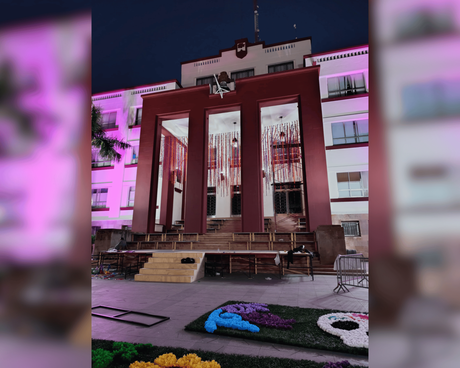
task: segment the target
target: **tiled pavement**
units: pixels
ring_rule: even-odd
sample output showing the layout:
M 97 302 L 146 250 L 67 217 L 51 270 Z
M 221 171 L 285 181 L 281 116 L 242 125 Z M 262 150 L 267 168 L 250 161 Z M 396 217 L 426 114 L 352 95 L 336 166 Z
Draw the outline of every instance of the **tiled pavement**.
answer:
M 92 306 L 102 305 L 171 317 L 170 320 L 151 327 L 142 327 L 98 317 L 92 317 L 92 334 L 93 338 L 140 343 L 149 343 L 160 346 L 182 347 L 193 351 L 197 349 L 227 353 L 298 359 L 307 359 L 320 362 L 346 360 L 353 364 L 368 365 L 368 358 L 351 355 L 256 341 L 185 331 L 183 326 L 228 300 L 236 300 L 312 308 L 322 308 L 368 312 L 368 289 L 349 287 L 350 292 L 337 294 L 332 291 L 336 285 L 336 277 L 318 275 L 313 282 L 310 277 L 296 276 L 285 277 L 281 280 L 274 275 L 255 275 L 252 280 L 241 274 L 234 274 L 223 277 L 207 277 L 191 284 L 179 283 L 163 283 L 135 282 L 131 280 L 112 280 L 92 279 Z M 270 276 L 273 280 L 265 280 L 266 276 Z

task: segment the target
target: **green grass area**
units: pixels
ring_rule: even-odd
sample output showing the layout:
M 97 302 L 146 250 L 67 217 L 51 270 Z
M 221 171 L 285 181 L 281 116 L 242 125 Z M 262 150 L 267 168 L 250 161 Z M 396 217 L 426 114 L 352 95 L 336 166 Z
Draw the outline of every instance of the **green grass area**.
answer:
M 142 349 L 138 354 L 131 362 L 137 361 L 152 362 L 159 356 L 163 354 L 172 353 L 178 358 L 190 353 L 194 353 L 201 357 L 203 361 L 209 361 L 214 360 L 221 365 L 222 368 L 322 368 L 326 362 L 320 363 L 307 360 L 296 360 L 284 358 L 259 357 L 243 355 L 226 354 L 197 350 L 189 350 L 181 348 L 163 347 L 152 346 L 152 347 Z M 112 352 L 114 341 L 106 340 L 92 339 L 92 350 L 103 349 Z M 122 356 L 115 356 L 112 362 L 105 368 L 128 368 L 130 363 L 120 357 Z M 363 368 L 360 366 L 351 366 L 348 368 Z
M 296 321 L 292 330 L 281 330 L 265 327 L 260 327 L 260 332 L 254 333 L 221 327 L 217 327 L 213 334 L 276 343 L 315 349 L 325 350 L 359 355 L 368 356 L 368 349 L 351 347 L 343 343 L 340 337 L 332 335 L 322 330 L 317 324 L 317 320 L 321 315 L 337 312 L 351 312 L 346 311 L 292 307 L 272 304 L 268 304 L 269 312 L 285 319 L 295 319 Z M 241 301 L 228 301 L 207 313 L 185 326 L 185 330 L 192 331 L 201 332 L 209 334 L 204 327 L 205 323 L 212 311 L 229 304 L 248 303 Z

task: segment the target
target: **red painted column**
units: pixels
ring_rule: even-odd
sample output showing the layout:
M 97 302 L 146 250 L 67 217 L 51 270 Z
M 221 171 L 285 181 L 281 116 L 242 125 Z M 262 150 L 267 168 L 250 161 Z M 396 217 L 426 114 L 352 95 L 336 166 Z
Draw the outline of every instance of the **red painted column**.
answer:
M 306 219 L 307 231 L 314 231 L 320 225 L 332 225 L 327 169 L 322 119 L 322 115 L 318 78 L 315 83 L 312 82 L 309 86 L 310 90 L 316 88 L 319 90 L 314 95 L 318 98 L 311 99 L 299 97 L 299 121 L 300 129 L 304 184 Z
M 207 147 L 208 125 L 205 121 L 205 113 L 203 108 L 198 107 L 191 111 L 189 117 L 188 157 L 187 180 L 186 186 L 185 219 L 185 226 L 184 231 L 188 233 L 206 233 L 207 226 L 206 221 L 207 180 Z
M 146 233 L 153 233 L 155 230 L 155 218 L 158 178 L 159 172 L 159 162 L 161 138 L 161 134 L 158 130 L 155 112 L 147 111 L 145 118 L 143 118 L 144 125 L 142 127 L 142 131 L 140 139 L 140 144 L 139 159 L 137 167 L 136 188 L 136 194 L 134 206 L 132 230 L 135 232 Z
M 242 165 L 241 170 L 242 180 L 241 184 L 242 210 L 242 232 L 264 232 L 263 199 L 262 171 L 261 160 L 261 138 L 260 117 L 258 104 L 253 99 L 245 100 L 242 106 L 241 113 L 241 159 Z

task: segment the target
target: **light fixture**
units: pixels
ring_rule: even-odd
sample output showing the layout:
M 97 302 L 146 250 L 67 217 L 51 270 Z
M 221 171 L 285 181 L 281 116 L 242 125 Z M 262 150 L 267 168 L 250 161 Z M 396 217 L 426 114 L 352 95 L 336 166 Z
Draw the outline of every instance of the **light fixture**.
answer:
M 235 136 L 232 140 L 232 144 L 234 148 L 235 146 L 235 149 L 238 145 L 238 141 L 236 137 Z M 236 133 L 236 127 L 234 127 L 234 136 Z M 233 122 L 234 126 L 238 123 L 237 122 Z

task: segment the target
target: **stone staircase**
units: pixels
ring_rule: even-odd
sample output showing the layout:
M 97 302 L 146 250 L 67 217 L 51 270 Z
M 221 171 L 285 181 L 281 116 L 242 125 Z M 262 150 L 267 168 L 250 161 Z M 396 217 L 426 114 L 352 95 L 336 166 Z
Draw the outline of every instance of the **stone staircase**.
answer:
M 160 282 L 177 282 L 190 283 L 200 278 L 204 277 L 204 265 L 203 260 L 204 256 L 204 252 L 155 252 L 144 265 L 144 267 L 139 270 L 139 274 L 135 275 L 134 280 L 137 281 Z M 195 264 L 182 264 L 180 259 L 188 257 L 195 258 Z

